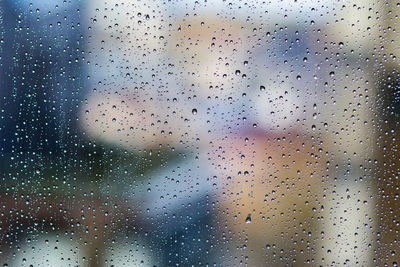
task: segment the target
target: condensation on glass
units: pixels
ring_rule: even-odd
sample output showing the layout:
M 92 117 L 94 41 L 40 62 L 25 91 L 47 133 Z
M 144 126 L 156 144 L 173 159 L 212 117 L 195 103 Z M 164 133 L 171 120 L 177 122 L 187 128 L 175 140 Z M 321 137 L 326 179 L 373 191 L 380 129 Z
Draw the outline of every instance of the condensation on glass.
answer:
M 399 183 L 400 39 L 398 32 L 400 4 L 395 1 L 366 0 L 290 1 L 262 1 L 218 0 L 214 1 L 104 0 L 97 1 L 3 0 L 0 4 L 0 260 L 2 266 L 385 266 L 398 266 L 400 217 Z

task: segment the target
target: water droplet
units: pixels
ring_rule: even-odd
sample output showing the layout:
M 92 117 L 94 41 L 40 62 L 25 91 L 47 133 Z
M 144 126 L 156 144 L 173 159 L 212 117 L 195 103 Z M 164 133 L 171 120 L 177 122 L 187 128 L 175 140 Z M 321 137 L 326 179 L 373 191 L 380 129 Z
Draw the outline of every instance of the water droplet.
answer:
M 247 224 L 251 223 L 251 214 L 248 214 L 245 220 L 245 221 Z

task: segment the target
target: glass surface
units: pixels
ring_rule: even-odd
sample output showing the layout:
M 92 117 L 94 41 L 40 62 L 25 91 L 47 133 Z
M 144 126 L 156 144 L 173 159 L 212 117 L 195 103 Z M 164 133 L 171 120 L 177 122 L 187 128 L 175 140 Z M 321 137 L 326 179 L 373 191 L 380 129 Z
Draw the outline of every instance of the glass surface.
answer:
M 213 1 L 107 0 L 70 1 L 50 0 L 2 0 L 0 6 L 0 265 L 6 266 L 397 266 L 400 261 L 399 137 L 400 94 L 400 37 L 398 33 L 400 4 L 395 1 L 366 0 L 360 1 L 342 0 Z

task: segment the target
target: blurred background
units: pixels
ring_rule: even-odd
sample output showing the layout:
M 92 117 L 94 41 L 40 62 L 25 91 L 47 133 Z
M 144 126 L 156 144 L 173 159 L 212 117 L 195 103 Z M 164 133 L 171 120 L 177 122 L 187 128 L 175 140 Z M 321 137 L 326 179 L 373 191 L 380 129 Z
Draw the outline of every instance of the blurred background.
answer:
M 400 79 L 400 37 L 398 32 L 400 4 L 395 1 L 366 0 L 362 1 L 288 1 L 225 1 L 180 1 L 138 0 L 132 1 L 2 0 L 0 4 L 0 261 L 3 266 L 379 266 L 397 266 L 400 260 L 399 151 Z

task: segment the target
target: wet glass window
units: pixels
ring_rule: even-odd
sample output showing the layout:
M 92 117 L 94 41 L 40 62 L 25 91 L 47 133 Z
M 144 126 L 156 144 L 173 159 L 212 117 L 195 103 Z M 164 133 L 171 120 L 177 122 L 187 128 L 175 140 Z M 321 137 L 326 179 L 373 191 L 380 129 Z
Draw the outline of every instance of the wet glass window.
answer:
M 400 262 L 400 180 L 399 128 L 400 104 L 400 42 L 399 27 L 400 3 L 385 0 L 345 1 L 281 0 L 277 1 L 99 0 L 78 1 L 62 0 L 2 0 L 0 7 L 0 266 L 397 266 Z

